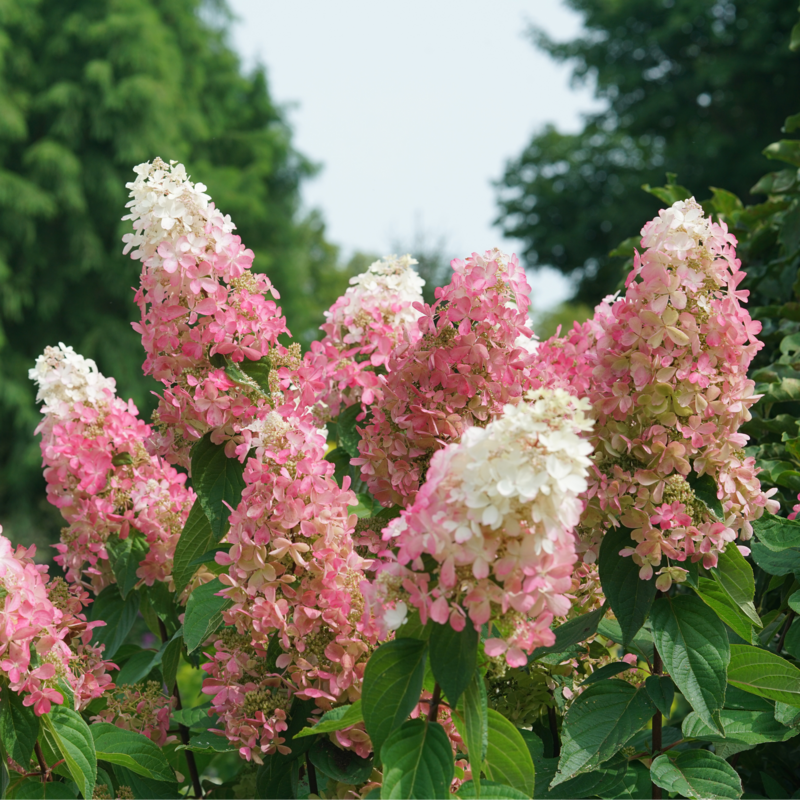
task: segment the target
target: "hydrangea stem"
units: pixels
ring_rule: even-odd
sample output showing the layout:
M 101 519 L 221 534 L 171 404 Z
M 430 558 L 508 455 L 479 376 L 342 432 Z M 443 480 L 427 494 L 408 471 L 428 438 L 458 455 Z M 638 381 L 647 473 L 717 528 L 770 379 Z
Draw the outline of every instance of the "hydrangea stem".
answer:
M 38 741 L 36 741 L 34 749 L 41 773 L 41 780 L 44 784 L 48 779 L 48 768 L 40 745 Z
M 434 722 L 437 720 L 440 702 L 441 702 L 441 688 L 437 681 L 435 685 L 431 700 L 429 705 L 428 720 Z
M 657 709 L 652 720 L 652 750 L 654 759 L 662 749 L 662 716 L 660 710 Z M 652 665 L 652 674 L 659 676 L 662 674 L 662 661 L 657 649 L 654 644 L 653 662 Z M 653 782 L 651 782 L 653 800 L 662 800 L 662 789 Z
M 308 752 L 306 754 L 306 765 L 309 781 L 309 785 L 310 793 L 317 796 L 319 793 L 316 772 L 314 766 L 311 761 Z

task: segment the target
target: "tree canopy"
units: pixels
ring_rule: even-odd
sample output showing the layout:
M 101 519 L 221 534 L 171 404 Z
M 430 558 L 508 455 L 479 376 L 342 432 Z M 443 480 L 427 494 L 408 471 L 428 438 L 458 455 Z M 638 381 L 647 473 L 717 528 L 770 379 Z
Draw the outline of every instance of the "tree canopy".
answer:
M 588 117 L 581 132 L 566 135 L 550 125 L 536 134 L 520 155 L 510 161 L 499 183 L 499 223 L 505 235 L 523 240 L 522 253 L 528 266 L 551 265 L 576 279 L 575 299 L 592 304 L 617 289 L 622 276 L 621 263 L 607 255 L 621 240 L 637 234 L 642 220 L 653 216 L 660 202 L 640 191 L 642 183 L 663 184 L 665 172 L 677 173 L 678 180 L 701 198 L 710 195 L 710 186 L 722 186 L 748 200 L 750 188 L 770 166 L 760 151 L 777 137 L 785 118 L 795 110 L 800 90 L 800 54 L 788 50 L 788 35 L 798 18 L 795 0 L 619 0 L 615 1 L 566 0 L 583 18 L 585 33 L 574 41 L 556 42 L 540 31 L 530 31 L 535 44 L 560 62 L 572 64 L 574 81 L 594 84 L 596 96 L 607 104 L 603 111 Z
M 202 178 L 224 212 L 231 215 L 248 247 L 256 251 L 255 268 L 268 274 L 279 291 L 292 332 L 305 342 L 312 338 L 323 312 L 347 285 L 348 271 L 337 268 L 338 250 L 326 241 L 319 215 L 300 215 L 300 185 L 316 168 L 294 148 L 285 113 L 272 99 L 263 67 L 247 73 L 226 40 L 230 14 L 222 0 L 5 0 L 0 3 L 0 410 L 5 426 L 0 442 L 0 509 L 6 522 L 42 492 L 38 447 L 31 434 L 39 419 L 27 370 L 44 347 L 63 339 L 117 378 L 120 394 L 147 408 L 155 383 L 141 376 L 142 346 L 130 325 L 134 310 L 131 287 L 138 281 L 137 263 L 122 255 L 123 216 L 133 166 L 156 157 L 180 160 Z

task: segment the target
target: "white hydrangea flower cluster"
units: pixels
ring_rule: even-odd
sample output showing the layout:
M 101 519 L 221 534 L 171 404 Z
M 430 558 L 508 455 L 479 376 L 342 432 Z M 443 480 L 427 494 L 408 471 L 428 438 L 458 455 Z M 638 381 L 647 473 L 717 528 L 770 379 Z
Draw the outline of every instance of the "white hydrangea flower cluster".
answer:
M 133 232 L 123 235 L 125 255 L 133 248 L 137 248 L 132 257 L 145 261 L 155 255 L 160 244 L 165 240 L 173 243 L 183 236 L 187 236 L 190 242 L 203 237 L 207 222 L 213 218 L 214 224 L 228 234 L 236 228 L 228 216 L 224 217 L 211 203 L 204 184 L 191 182 L 183 164 L 173 161 L 168 164 L 157 157 L 152 163 L 146 162 L 135 167 L 136 180 L 126 184 L 132 199 L 125 205 L 132 210 L 121 219 L 132 221 Z
M 646 224 L 642 231 L 641 246 L 675 254 L 678 259 L 685 260 L 692 251 L 704 245 L 713 235 L 711 218 L 705 218 L 703 209 L 693 196 L 685 201 L 678 201 L 668 208 L 659 210 L 659 217 Z
M 59 343 L 58 347 L 47 347 L 42 355 L 36 359 L 35 367 L 29 370 L 29 378 L 37 384 L 38 388 L 36 402 L 43 402 L 41 410 L 43 414 L 52 414 L 63 417 L 75 403 L 85 403 L 97 404 L 106 400 L 105 390 L 115 391 L 115 380 L 104 376 L 100 373 L 95 362 L 76 353 L 72 347 Z

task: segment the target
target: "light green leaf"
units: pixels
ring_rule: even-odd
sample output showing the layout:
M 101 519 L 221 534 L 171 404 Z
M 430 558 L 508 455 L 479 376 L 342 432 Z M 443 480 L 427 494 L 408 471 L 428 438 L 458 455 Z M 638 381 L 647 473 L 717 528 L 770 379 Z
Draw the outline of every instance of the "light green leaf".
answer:
M 208 518 L 198 498 L 193 505 L 176 546 L 173 561 L 173 577 L 176 595 L 180 595 L 188 584 L 198 567 L 194 563 L 195 559 L 207 552 L 219 541 L 215 536 Z
M 752 568 L 741 553 L 736 545 L 732 543 L 726 547 L 724 552 L 719 555 L 717 567 L 712 570 L 714 578 L 728 595 L 736 606 L 759 628 L 763 626 L 754 606 L 755 582 Z
M 767 158 L 775 160 L 780 160 L 795 166 L 800 166 L 800 141 L 796 140 L 781 140 L 767 146 L 762 152 Z M 790 49 L 794 50 L 800 48 L 800 34 L 797 30 L 799 24 L 792 30 Z
M 454 774 L 454 763 L 450 741 L 441 725 L 419 719 L 407 721 L 390 735 L 381 748 L 381 760 L 384 766 L 380 798 L 449 798 L 450 787 Z
M 623 557 L 618 554 L 623 548 L 636 546 L 631 539 L 629 529 L 621 527 L 609 529 L 604 536 L 600 548 L 598 563 L 599 575 L 603 591 L 620 626 L 623 636 L 623 645 L 631 641 L 647 619 L 657 592 L 654 579 L 644 581 L 639 578 L 640 567 L 629 557 Z
M 392 732 L 400 727 L 419 701 L 425 670 L 427 643 L 416 639 L 400 638 L 381 645 L 373 654 L 366 665 L 362 694 L 362 711 L 366 729 L 372 741 L 375 753 L 382 753 L 382 747 Z
M 488 745 L 484 771 L 489 780 L 510 786 L 532 797 L 535 784 L 535 772 L 533 760 L 529 749 L 522 736 L 515 726 L 497 711 L 489 708 L 487 713 L 488 725 Z
M 667 754 L 656 757 L 651 766 L 651 778 L 654 783 L 669 792 L 681 795 L 692 800 L 736 800 L 742 796 L 741 780 L 735 770 L 723 759 L 705 750 L 691 750 L 680 753 L 673 759 Z
M 586 640 L 597 632 L 598 626 L 606 611 L 605 605 L 596 610 L 580 616 L 561 625 L 555 629 L 556 642 L 551 646 L 541 647 L 535 649 L 529 657 L 529 663 L 552 653 L 556 654 L 561 653 L 573 645 Z
M 190 595 L 187 602 L 183 628 L 187 651 L 191 653 L 202 645 L 223 623 L 222 616 L 222 611 L 233 603 L 230 599 L 217 596 L 217 592 L 221 591 L 224 587 L 218 578 L 196 588 Z
M 40 718 L 52 737 L 65 762 L 71 776 L 84 798 L 91 798 L 94 790 L 97 770 L 97 760 L 93 738 L 88 725 L 76 711 L 62 706 L 54 706 L 49 713 Z
M 685 738 L 697 739 L 717 744 L 736 742 L 752 746 L 767 742 L 784 741 L 797 734 L 776 720 L 772 711 L 746 711 L 725 709 L 720 713 L 725 732 L 724 736 L 705 724 L 695 712 L 691 712 L 682 722 L 682 731 Z
M 725 591 L 716 581 L 700 577 L 696 591 L 701 600 L 715 612 L 719 618 L 744 640 L 752 643 L 754 639 L 753 625 L 749 617 L 739 608 Z
M 362 700 L 358 699 L 351 705 L 341 706 L 324 713 L 316 725 L 304 728 L 296 734 L 294 738 L 299 738 L 332 732 L 344 729 L 363 721 L 361 706 Z
M 625 681 L 610 680 L 592 685 L 576 698 L 565 716 L 562 731 L 562 748 L 556 777 L 551 785 L 555 786 L 582 773 L 591 771 L 610 758 L 635 734 L 645 726 L 655 713 L 656 709 L 645 688 L 637 689 Z
M 23 697 L 10 689 L 7 685 L 3 685 L 0 694 L 0 739 L 7 754 L 20 765 L 28 765 L 39 733 L 40 723 L 32 708 L 22 705 Z
M 107 762 L 120 765 L 148 778 L 163 781 L 173 781 L 175 777 L 161 748 L 144 735 L 129 730 L 125 730 L 108 723 L 94 723 L 90 729 L 94 740 L 97 758 Z
M 776 701 L 774 712 L 775 720 L 782 725 L 791 728 L 796 728 L 800 727 L 800 708 Z M 793 731 L 793 735 L 796 735 L 797 731 Z
M 113 584 L 104 589 L 96 598 L 90 608 L 93 620 L 103 620 L 107 625 L 94 629 L 92 643 L 96 645 L 105 644 L 104 658 L 108 659 L 112 658 L 127 637 L 137 617 L 140 599 L 138 593 L 131 591 L 123 601 L 118 587 Z
M 463 714 L 464 726 L 463 739 L 467 747 L 470 765 L 479 765 L 473 769 L 473 779 L 476 785 L 480 785 L 480 766 L 486 758 L 488 747 L 488 703 L 486 687 L 480 672 L 476 670 L 460 701 L 459 708 Z
M 779 552 L 789 548 L 795 548 L 800 547 L 800 521 L 788 519 L 770 514 L 765 514 L 753 522 L 753 528 L 758 537 L 758 541 L 774 552 Z
M 745 691 L 800 708 L 800 670 L 781 657 L 764 649 L 743 645 L 731 645 L 731 659 L 728 671 L 728 679 L 731 684 Z
M 531 795 L 503 784 L 491 781 L 481 781 L 479 785 L 474 780 L 470 780 L 461 785 L 456 795 L 460 800 L 503 800 L 529 800 Z
M 132 530 L 125 539 L 121 541 L 117 536 L 110 537 L 106 543 L 106 547 L 120 593 L 123 599 L 132 591 L 139 579 L 136 574 L 140 564 L 150 550 L 146 539 L 141 533 Z
M 454 706 L 474 676 L 477 660 L 479 634 L 468 619 L 463 631 L 457 632 L 448 624 L 433 624 L 429 641 L 429 654 L 431 666 L 434 676 L 444 692 L 450 705 Z
M 800 590 L 797 590 L 789 596 L 787 602 L 789 606 L 795 613 L 800 614 Z
M 717 617 L 699 598 L 688 595 L 661 598 L 654 603 L 651 615 L 655 643 L 667 669 L 678 689 L 706 723 L 722 732 L 720 720 L 720 711 L 724 703 L 726 683 L 726 671 L 730 657 L 730 647 L 724 625 Z
M 228 528 L 229 507 L 235 509 L 241 500 L 241 494 L 245 486 L 243 475 L 243 465 L 235 458 L 228 458 L 223 445 L 213 444 L 210 431 L 192 448 L 191 459 L 192 487 L 196 492 L 210 524 L 216 542 L 220 541 Z
M 224 736 L 213 733 L 209 731 L 204 731 L 192 737 L 187 745 L 177 745 L 175 750 L 190 750 L 196 752 L 208 754 L 231 752 L 238 751 L 237 746 L 233 744 Z

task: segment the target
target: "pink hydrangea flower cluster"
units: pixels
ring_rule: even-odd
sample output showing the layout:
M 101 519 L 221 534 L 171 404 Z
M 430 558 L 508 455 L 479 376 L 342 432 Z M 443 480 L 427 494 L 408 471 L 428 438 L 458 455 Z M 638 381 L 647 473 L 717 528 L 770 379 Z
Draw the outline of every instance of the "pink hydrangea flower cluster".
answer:
M 383 537 L 397 548 L 396 560 L 381 563 L 375 583 L 363 586 L 373 620 L 383 638 L 403 622 L 410 607 L 418 608 L 423 624 L 428 618 L 461 631 L 467 623 L 479 628 L 490 622 L 493 632 L 484 645 L 490 657 L 504 656 L 508 664 L 515 667 L 527 664 L 526 653 L 555 641 L 550 625 L 555 617 L 568 614 L 573 569 L 576 559 L 574 531 L 585 505 L 578 495 L 586 491 L 592 446 L 585 437 L 593 425 L 584 413 L 590 405 L 561 389 L 531 391 L 519 405 L 506 404 L 503 414 L 483 428 L 475 426 L 465 431 L 460 441 L 434 453 L 427 479 L 412 505 L 387 527 Z
M 88 595 L 77 587 L 68 588 L 61 579 L 48 583 L 47 567 L 34 564 L 35 548 L 26 549 L 20 546 L 15 550 L 0 528 L 0 673 L 13 691 L 24 696 L 23 705 L 32 706 L 35 714 L 40 716 L 49 712 L 53 704 L 60 705 L 68 701 L 70 691 L 74 696 L 74 707 L 80 711 L 93 699 L 102 695 L 111 684 L 111 677 L 107 671 L 115 666 L 102 658 L 103 647 L 91 646 L 92 629 L 105 624 L 101 621 L 88 623 L 82 609 L 89 602 Z
M 176 706 L 176 697 L 164 695 L 161 685 L 155 681 L 115 687 L 113 692 L 109 693 L 106 707 L 92 718 L 92 722 L 105 722 L 113 724 L 120 728 L 143 734 L 160 746 L 176 741 L 178 737 L 168 734 L 171 714 Z
M 737 288 L 744 276 L 735 253 L 736 240 L 724 226 L 705 218 L 701 207 L 691 198 L 661 212 L 642 229 L 643 254 L 637 252 L 624 297 L 606 299 L 583 330 L 591 330 L 592 381 L 589 392 L 596 418 L 596 473 L 590 489 L 591 501 L 581 524 L 590 542 L 597 543 L 606 527 L 620 523 L 631 529 L 636 546 L 622 552 L 633 557 L 644 580 L 658 570 L 658 588 L 665 589 L 685 577 L 685 570 L 675 564 L 689 559 L 711 568 L 728 543 L 752 536 L 751 522 L 766 510 L 777 511 L 777 502 L 761 490 L 754 459 L 743 452 L 748 437 L 738 429 L 750 416 L 748 409 L 756 400 L 753 381 L 747 378 L 747 368 L 762 344 L 756 337 L 762 326 L 742 307 L 748 293 Z M 718 518 L 699 500 L 688 479 L 691 475 L 710 475 L 716 483 L 724 514 Z
M 317 394 L 306 399 L 305 406 L 315 406 L 315 414 L 321 422 L 336 418 L 344 407 L 360 402 L 366 407 L 379 400 L 381 395 L 379 372 L 387 370 L 392 352 L 400 342 L 415 343 L 421 335 L 416 323 L 421 313 L 423 279 L 412 268 L 418 262 L 409 255 L 398 257 L 393 255 L 375 262 L 363 273 L 350 280 L 351 285 L 325 314 L 327 320 L 320 328 L 327 335 L 320 341 L 312 342 L 310 351 L 305 354 L 303 371 L 298 374 L 305 388 Z
M 213 696 L 212 707 L 219 714 L 229 740 L 239 743 L 243 757 L 260 761 L 262 754 L 281 750 L 288 709 L 294 696 L 304 699 L 313 698 L 322 710 L 357 699 L 370 644 L 358 630 L 364 607 L 360 588 L 367 562 L 354 551 L 352 535 L 357 518 L 347 508 L 356 501 L 347 484 L 341 489 L 332 477 L 333 465 L 324 460 L 325 442 L 309 418 L 283 416 L 274 411 L 249 426 L 241 450 L 253 453 L 244 470 L 245 487 L 239 507 L 231 514 L 227 540 L 232 546 L 229 553 L 217 553 L 217 562 L 229 568 L 219 578 L 226 587 L 222 594 L 234 602 L 222 615 L 231 627 L 214 641 L 215 649 L 204 669 L 209 673 L 202 691 Z
M 135 405 L 116 396 L 114 379 L 103 377 L 93 360 L 77 355 L 72 348 L 61 344 L 47 348 L 28 375 L 38 384 L 37 400 L 42 402 L 43 419 L 36 431 L 42 434 L 41 444 L 49 502 L 59 508 L 68 525 L 62 531 L 56 562 L 66 571 L 68 581 L 77 581 L 98 592 L 114 581 L 106 547 L 110 537 L 126 539 L 133 529 L 142 533 L 149 548 L 136 573 L 145 584 L 170 581 L 174 550 L 195 496 L 185 485 L 186 478 L 160 458 L 149 454 L 144 447 L 152 429 L 139 418 Z
M 236 226 L 211 203 L 203 185 L 190 182 L 183 165 L 156 160 L 136 166 L 137 179 L 126 186 L 131 190 L 130 212 L 124 219 L 133 221 L 133 233 L 126 234 L 124 252 L 143 263 L 140 284 L 136 297 L 142 319 L 133 326 L 141 335 L 146 354 L 143 370 L 165 386 L 155 417 L 159 433 L 153 440 L 159 454 L 188 467 L 190 446 L 210 430 L 215 443 L 229 442 L 232 454 L 239 428 L 250 420 L 265 401 L 265 387 L 235 366 L 269 359 L 274 370 L 280 367 L 287 351 L 277 345 L 278 335 L 287 332 L 285 320 L 274 300 L 280 297 L 266 276 L 252 272 L 253 254 L 233 232 Z
M 516 257 L 493 250 L 481 255 L 474 253 L 467 261 L 453 260 L 453 277 L 448 287 L 437 288 L 434 306 L 423 306 L 418 325 L 422 335 L 418 342 L 401 342 L 389 359 L 381 405 L 372 407 L 373 417 L 366 425 L 359 446 L 361 457 L 355 461 L 374 496 L 385 505 L 412 503 L 435 452 L 450 442 L 456 442 L 470 426 L 484 426 L 510 402 L 517 402 L 530 384 L 530 368 L 535 355 L 527 315 L 530 288 Z

